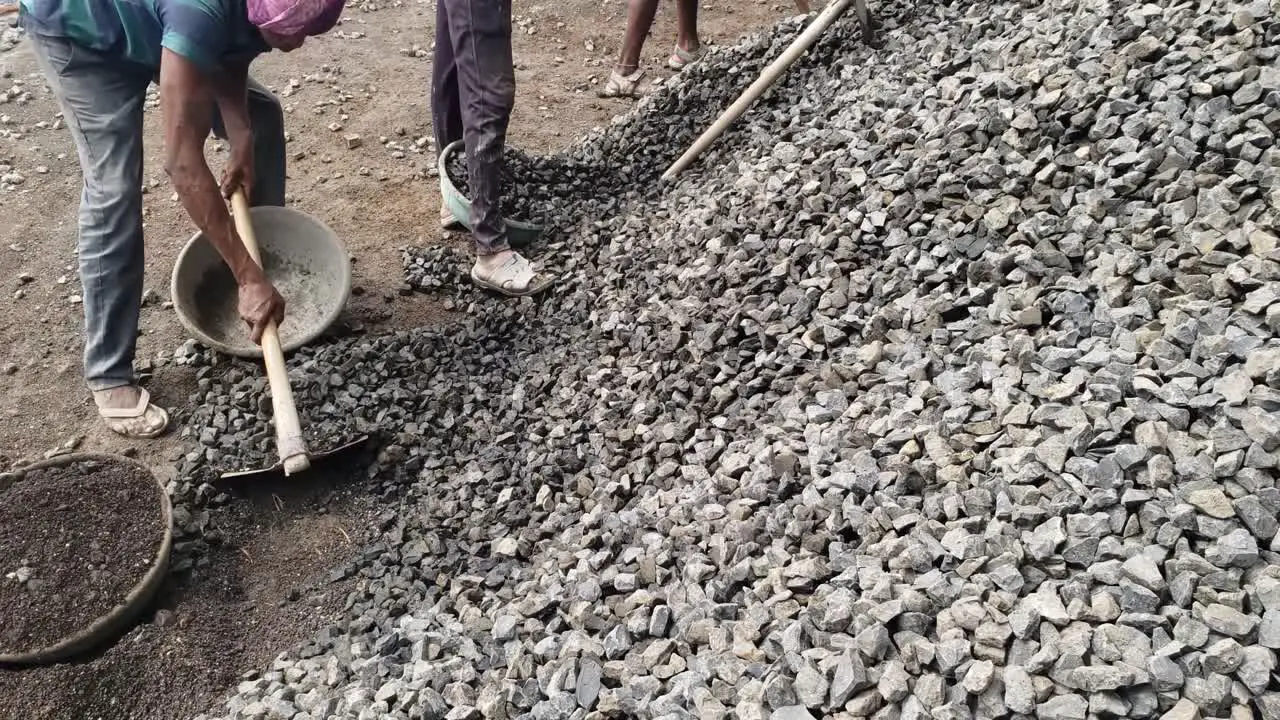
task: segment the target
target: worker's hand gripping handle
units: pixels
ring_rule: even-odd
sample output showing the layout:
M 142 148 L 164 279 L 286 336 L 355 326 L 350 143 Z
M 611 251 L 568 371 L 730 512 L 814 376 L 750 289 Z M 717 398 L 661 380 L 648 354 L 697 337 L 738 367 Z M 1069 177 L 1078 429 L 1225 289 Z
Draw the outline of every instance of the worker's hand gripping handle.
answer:
M 277 438 L 277 450 L 287 476 L 307 470 L 310 465 L 309 454 L 301 431 L 299 419 L 290 385 L 276 323 L 272 321 L 266 326 L 262 338 L 261 345 L 271 393 Z M 262 268 L 262 262 L 251 220 L 250 208 L 242 190 L 237 190 L 232 196 L 231 201 L 235 227 L 250 256 Z

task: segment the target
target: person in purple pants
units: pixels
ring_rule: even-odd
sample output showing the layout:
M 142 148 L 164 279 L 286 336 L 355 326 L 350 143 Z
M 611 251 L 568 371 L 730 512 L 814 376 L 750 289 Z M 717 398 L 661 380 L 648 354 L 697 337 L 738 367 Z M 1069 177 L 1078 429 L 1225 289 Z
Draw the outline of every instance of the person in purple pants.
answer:
M 500 178 L 507 130 L 514 105 L 515 83 L 512 49 L 512 0 L 437 0 L 436 36 L 432 89 L 432 113 L 437 153 L 460 139 L 465 144 L 471 199 L 471 225 L 477 257 L 471 272 L 472 281 L 481 287 L 510 296 L 530 296 L 546 290 L 555 279 L 537 271 L 527 259 L 510 248 L 501 211 Z M 442 205 L 441 222 L 445 229 L 457 228 L 458 221 Z

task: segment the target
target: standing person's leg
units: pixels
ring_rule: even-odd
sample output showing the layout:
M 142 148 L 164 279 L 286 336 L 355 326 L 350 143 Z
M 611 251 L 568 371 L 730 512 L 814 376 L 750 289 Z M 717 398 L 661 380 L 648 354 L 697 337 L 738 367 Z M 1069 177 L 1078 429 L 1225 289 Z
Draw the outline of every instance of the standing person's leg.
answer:
M 658 7 L 658 0 L 631 0 L 628 7 L 628 18 L 619 60 L 612 72 L 606 86 L 599 94 L 604 97 L 636 97 L 639 93 L 639 87 L 644 74 L 640 67 L 641 55 L 644 43 L 652 27 Z
M 658 0 L 633 0 L 629 3 L 627 24 L 619 61 L 616 69 L 620 74 L 627 75 L 635 72 L 639 67 L 643 46 L 653 25 L 658 7 Z
M 677 0 L 677 41 L 673 54 L 668 61 L 668 66 L 676 70 L 680 70 L 690 63 L 696 61 L 701 55 L 701 47 L 697 29 L 698 0 Z
M 115 432 L 134 437 L 154 437 L 166 429 L 169 417 L 163 409 L 150 405 L 148 395 L 136 385 L 133 367 L 144 278 L 144 250 L 142 209 L 143 105 L 150 76 L 119 62 L 61 40 L 31 35 L 37 60 L 62 109 L 77 149 L 83 176 L 78 248 L 86 333 L 84 359 L 85 378 L 101 414 Z
M 437 156 L 442 153 L 448 145 L 463 139 L 463 128 L 457 66 L 449 23 L 447 3 L 443 0 L 437 0 L 436 31 L 431 92 L 432 122 Z M 440 216 L 442 229 L 458 229 L 460 224 L 444 204 L 442 199 Z
M 467 155 L 473 232 L 478 256 L 492 255 L 509 249 L 501 216 L 500 179 L 506 135 L 514 103 L 515 85 L 511 41 L 511 0 L 439 0 L 448 3 L 447 17 L 454 45 L 457 80 L 461 97 L 460 112 Z
M 277 206 L 282 207 L 286 204 L 287 156 L 283 110 L 278 99 L 272 92 L 250 77 L 248 84 L 248 108 L 254 135 L 254 185 L 250 202 L 252 206 Z
M 248 109 L 254 144 L 254 182 L 249 201 L 251 206 L 284 206 L 286 202 L 287 159 L 283 112 L 277 97 L 254 79 L 248 78 Z M 226 134 L 220 112 L 215 108 L 211 132 L 220 139 L 226 140 Z
M 512 29 L 511 0 L 437 0 L 448 3 L 447 20 L 454 47 L 464 140 L 467 152 L 473 235 L 478 258 L 470 276 L 478 285 L 510 295 L 527 295 L 542 291 L 552 283 L 550 279 L 535 272 L 529 261 L 510 249 L 501 210 L 501 172 L 507 131 L 515 97 L 515 82 L 512 52 Z

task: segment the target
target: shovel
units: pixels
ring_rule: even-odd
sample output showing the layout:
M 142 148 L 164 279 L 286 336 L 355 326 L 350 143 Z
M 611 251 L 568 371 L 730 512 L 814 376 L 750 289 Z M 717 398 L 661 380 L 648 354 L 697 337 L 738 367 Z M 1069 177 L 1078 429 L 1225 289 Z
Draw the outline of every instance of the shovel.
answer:
M 278 462 L 269 468 L 222 473 L 221 479 L 241 479 L 245 477 L 275 475 L 281 472 L 288 477 L 307 471 L 314 462 L 355 448 L 368 441 L 365 436 L 323 452 L 311 454 L 303 436 L 279 337 L 277 324 L 272 320 L 265 328 L 261 341 L 262 352 L 270 389 L 276 430 Z M 259 248 L 252 224 L 249 205 L 242 190 L 237 189 L 231 199 L 232 211 L 236 229 L 251 258 L 262 268 Z

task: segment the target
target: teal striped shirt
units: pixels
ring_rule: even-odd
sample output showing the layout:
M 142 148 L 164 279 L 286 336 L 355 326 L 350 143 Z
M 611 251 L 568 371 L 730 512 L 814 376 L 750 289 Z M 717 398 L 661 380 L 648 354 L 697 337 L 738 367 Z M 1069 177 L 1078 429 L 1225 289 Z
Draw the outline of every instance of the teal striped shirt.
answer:
M 249 60 L 269 50 L 257 29 L 249 22 L 244 0 L 20 0 L 25 27 L 33 33 L 63 39 L 107 56 L 138 64 L 158 72 L 163 48 L 189 60 L 205 71 L 212 71 L 228 59 Z

